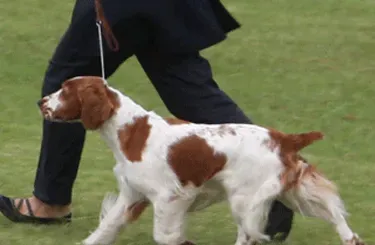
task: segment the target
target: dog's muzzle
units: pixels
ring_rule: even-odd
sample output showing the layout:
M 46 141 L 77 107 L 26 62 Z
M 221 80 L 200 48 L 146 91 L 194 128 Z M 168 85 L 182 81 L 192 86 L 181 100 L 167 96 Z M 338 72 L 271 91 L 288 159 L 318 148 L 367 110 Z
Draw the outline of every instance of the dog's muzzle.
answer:
M 51 109 L 47 108 L 46 103 L 46 98 L 43 98 L 37 101 L 37 105 L 44 118 L 48 119 L 51 118 L 52 114 Z

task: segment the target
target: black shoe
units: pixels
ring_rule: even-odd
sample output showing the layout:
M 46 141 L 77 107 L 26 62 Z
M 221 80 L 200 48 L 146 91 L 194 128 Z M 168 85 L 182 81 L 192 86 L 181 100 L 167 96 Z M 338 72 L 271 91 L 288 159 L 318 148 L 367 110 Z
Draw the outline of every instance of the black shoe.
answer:
M 28 199 L 21 199 L 16 208 L 15 204 L 14 199 L 12 199 L 2 195 L 0 195 L 0 212 L 7 218 L 13 222 L 18 223 L 22 223 L 45 224 L 59 224 L 70 223 L 72 215 L 70 212 L 68 215 L 58 218 L 46 218 L 38 217 L 34 216 L 30 203 Z M 25 201 L 28 209 L 29 215 L 24 215 L 20 213 L 20 209 L 24 201 Z

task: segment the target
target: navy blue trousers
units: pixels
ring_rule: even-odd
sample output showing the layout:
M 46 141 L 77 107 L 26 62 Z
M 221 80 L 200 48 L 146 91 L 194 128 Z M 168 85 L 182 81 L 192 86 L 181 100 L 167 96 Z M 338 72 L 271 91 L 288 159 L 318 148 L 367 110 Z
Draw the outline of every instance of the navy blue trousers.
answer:
M 113 30 L 120 44 L 120 51 L 112 52 L 105 45 L 105 73 L 108 78 L 131 56 L 135 55 L 154 87 L 169 110 L 175 116 L 188 121 L 199 123 L 252 123 L 231 98 L 222 91 L 214 80 L 209 62 L 196 51 L 174 53 L 162 52 L 153 45 L 152 33 L 149 23 L 139 20 L 124 19 L 113 26 Z M 86 132 L 80 123 L 71 124 L 55 123 L 43 120 L 43 135 L 37 171 L 34 186 L 34 195 L 45 203 L 57 205 L 63 205 L 70 204 L 72 199 L 72 191 L 79 166 Z M 97 35 L 93 12 L 91 18 L 81 19 L 73 14 L 73 21 L 59 43 L 51 59 L 45 75 L 42 90 L 42 96 L 49 94 L 59 89 L 63 81 L 74 76 L 91 75 L 101 75 L 100 60 L 97 52 L 90 52 L 97 43 Z M 280 203 L 276 201 L 271 212 L 267 233 L 272 234 L 279 232 L 289 232 L 293 217 L 293 212 Z M 85 37 L 80 33 L 85 31 Z M 80 12 L 77 8 L 75 12 Z

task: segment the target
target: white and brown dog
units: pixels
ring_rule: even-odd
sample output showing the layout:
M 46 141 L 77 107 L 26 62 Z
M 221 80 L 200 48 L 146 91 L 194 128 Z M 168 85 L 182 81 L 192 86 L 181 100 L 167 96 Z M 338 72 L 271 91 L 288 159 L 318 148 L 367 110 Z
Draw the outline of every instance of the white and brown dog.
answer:
M 117 163 L 114 169 L 120 192 L 119 196 L 109 195 L 104 199 L 98 228 L 82 243 L 87 245 L 102 244 L 112 244 L 123 227 L 136 219 L 148 205 L 152 204 L 154 212 L 154 240 L 161 245 L 189 245 L 184 233 L 185 213 L 200 210 L 219 201 L 228 200 L 235 221 L 238 227 L 238 233 L 235 245 L 248 245 L 269 240 L 268 236 L 263 233 L 271 203 L 277 199 L 295 211 L 304 215 L 321 218 L 333 224 L 344 245 L 360 245 L 364 244 L 357 235 L 349 227 L 345 218 L 346 212 L 342 201 L 333 183 L 322 175 L 299 155 L 300 150 L 323 137 L 321 132 L 310 132 L 298 134 L 288 134 L 254 125 L 242 124 L 230 124 L 212 125 L 188 123 L 177 119 L 167 120 L 152 112 L 146 110 L 119 91 L 111 87 L 100 77 L 77 77 L 64 82 L 61 89 L 40 101 L 40 109 L 45 119 L 54 121 L 67 122 L 80 121 L 87 130 L 97 130 L 112 150 Z

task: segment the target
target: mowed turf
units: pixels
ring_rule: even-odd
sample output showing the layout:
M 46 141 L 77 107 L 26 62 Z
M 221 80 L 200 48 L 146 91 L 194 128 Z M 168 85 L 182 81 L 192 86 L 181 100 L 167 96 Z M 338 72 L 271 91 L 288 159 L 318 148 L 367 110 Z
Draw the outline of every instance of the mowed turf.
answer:
M 327 138 L 304 150 L 303 154 L 339 185 L 342 196 L 351 215 L 348 222 L 370 244 L 375 244 L 375 169 L 374 134 L 375 116 L 374 111 L 375 89 L 375 0 L 327 0 L 323 1 L 293 0 L 266 1 L 262 0 L 224 0 L 226 5 L 242 24 L 242 28 L 232 33 L 226 41 L 203 52 L 206 57 L 210 59 L 216 80 L 256 123 L 288 132 L 322 130 Z M 41 119 L 35 103 L 39 99 L 42 79 L 49 59 L 60 37 L 68 24 L 74 1 L 13 0 L 0 2 L 0 173 L 0 193 L 13 196 L 29 196 L 32 190 L 41 139 Z M 114 160 L 110 151 L 96 134 L 88 133 L 80 170 L 75 184 L 73 206 L 74 221 L 68 226 L 35 227 L 30 225 L 13 224 L 0 216 L 0 245 L 17 245 L 74 244 L 85 238 L 97 225 L 100 206 L 105 192 L 117 190 L 112 171 Z M 236 230 L 227 205 L 221 204 L 189 216 L 188 237 L 201 245 L 222 245 L 235 244 Z M 110 84 L 124 92 L 146 108 L 168 116 L 167 111 L 137 62 L 133 57 L 125 63 L 109 81 Z M 306 245 L 311 244 L 330 245 L 339 244 L 338 237 L 331 226 L 319 220 L 297 216 L 287 245 Z M 139 245 L 154 244 L 152 237 L 152 209 L 149 209 L 137 223 L 127 228 L 121 235 L 117 244 Z

